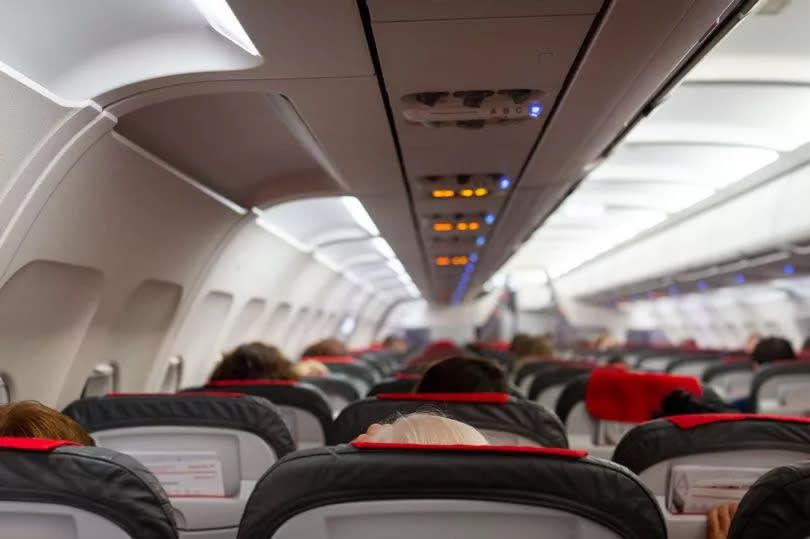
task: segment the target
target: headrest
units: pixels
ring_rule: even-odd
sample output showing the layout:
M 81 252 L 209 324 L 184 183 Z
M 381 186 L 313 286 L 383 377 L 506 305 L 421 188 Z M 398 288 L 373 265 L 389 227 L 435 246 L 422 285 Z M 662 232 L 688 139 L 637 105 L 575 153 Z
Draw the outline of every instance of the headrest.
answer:
M 561 365 L 551 369 L 544 371 L 541 376 L 537 376 L 532 382 L 527 393 L 528 398 L 535 401 L 539 396 L 541 392 L 553 386 L 557 386 L 585 373 L 589 372 L 594 368 L 577 365 Z
M 751 402 L 754 408 L 754 411 L 758 411 L 758 401 L 760 392 L 763 386 L 770 380 L 776 377 L 794 376 L 803 375 L 804 379 L 796 378 L 790 382 L 801 382 L 807 380 L 807 375 L 810 375 L 810 362 L 799 360 L 786 360 L 784 361 L 777 361 L 761 366 L 755 373 L 751 385 Z
M 16 438 L 0 438 L 0 501 L 47 503 L 73 507 L 95 514 L 117 525 L 133 539 L 176 539 L 177 535 L 173 514 L 168 498 L 153 475 L 132 457 L 103 448 L 81 446 L 75 443 L 57 440 Z
M 753 414 L 698 414 L 687 416 L 676 416 L 650 421 L 635 427 L 622 438 L 615 450 L 612 459 L 638 474 L 657 463 L 680 457 L 717 452 L 763 450 L 784 450 L 810 454 L 810 418 L 794 417 L 764 416 Z
M 639 423 L 650 419 L 660 410 L 662 399 L 677 389 L 682 389 L 698 396 L 702 395 L 702 389 L 696 378 L 689 376 L 679 376 L 656 373 L 639 373 L 610 369 L 597 369 L 592 372 L 586 388 L 585 404 L 590 414 L 595 418 L 603 420 Z
M 440 394 L 441 400 L 430 399 L 431 394 L 401 394 L 391 395 L 386 398 L 368 398 L 349 404 L 334 421 L 329 438 L 329 444 L 348 443 L 367 430 L 371 424 L 395 418 L 399 414 L 407 414 L 419 412 L 437 412 L 470 425 L 480 430 L 506 432 L 523 437 L 545 447 L 567 448 L 568 444 L 563 426 L 554 414 L 535 403 L 501 394 L 478 394 L 471 400 L 467 394 Z
M 585 456 L 580 452 L 481 447 L 368 447 L 359 443 L 360 447 L 348 445 L 297 452 L 276 463 L 257 484 L 246 508 L 239 530 L 239 539 L 266 539 L 273 536 L 284 523 L 297 516 L 320 507 L 351 502 L 395 500 L 401 503 L 409 499 L 475 500 L 551 508 L 591 520 L 623 537 L 666 538 L 665 524 L 656 500 L 634 475 L 611 463 Z
M 415 373 L 404 372 L 394 373 L 393 378 L 397 380 L 421 380 L 422 375 Z
M 741 501 L 729 531 L 728 539 L 759 539 L 765 537 L 806 537 L 810 535 L 810 461 L 775 468 L 762 475 L 750 488 Z
M 190 393 L 176 394 L 137 394 L 87 398 L 75 401 L 64 410 L 65 414 L 75 420 L 91 433 L 113 429 L 152 426 L 181 426 L 225 428 L 253 433 L 267 443 L 279 457 L 295 450 L 295 444 L 277 409 L 267 400 L 246 395 L 221 394 L 216 392 Z
M 307 383 L 284 380 L 227 380 L 210 383 L 203 388 L 204 391 L 240 392 L 267 399 L 276 405 L 301 409 L 316 417 L 324 432 L 328 432 L 332 419 L 332 412 L 326 395 L 316 387 Z
M 323 375 L 303 378 L 302 381 L 312 385 L 318 388 L 327 394 L 337 395 L 348 402 L 358 400 L 361 396 L 355 385 L 347 379 L 333 375 Z
M 363 442 L 354 441 L 349 444 L 358 449 L 399 450 L 432 451 L 466 451 L 500 453 L 517 453 L 538 454 L 556 456 L 578 459 L 588 456 L 588 451 L 566 449 L 529 446 L 472 445 L 460 444 L 431 444 L 397 443 Z
M 397 400 L 428 401 L 456 402 L 479 403 L 503 404 L 510 400 L 510 395 L 505 393 L 493 393 L 488 393 L 384 393 L 376 395 L 376 398 L 380 400 Z
M 418 379 L 398 379 L 391 378 L 382 380 L 374 385 L 367 393 L 368 397 L 386 393 L 404 393 L 413 391 L 418 383 Z

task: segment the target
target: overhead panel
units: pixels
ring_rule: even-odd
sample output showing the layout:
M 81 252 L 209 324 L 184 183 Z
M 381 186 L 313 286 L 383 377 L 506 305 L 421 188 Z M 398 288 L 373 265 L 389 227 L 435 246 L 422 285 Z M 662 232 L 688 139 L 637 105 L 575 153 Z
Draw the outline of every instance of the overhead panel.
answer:
M 392 112 L 436 299 L 443 301 L 460 300 L 475 269 L 482 247 L 543 128 L 601 5 L 602 1 L 445 1 L 416 0 L 407 2 L 407 10 L 401 3 L 375 0 L 368 1 L 376 47 Z

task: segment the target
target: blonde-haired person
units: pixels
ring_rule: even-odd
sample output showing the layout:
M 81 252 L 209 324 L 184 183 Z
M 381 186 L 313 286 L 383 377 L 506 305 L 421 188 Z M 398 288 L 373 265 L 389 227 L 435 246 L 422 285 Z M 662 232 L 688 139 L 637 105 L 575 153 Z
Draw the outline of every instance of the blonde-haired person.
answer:
M 486 438 L 477 430 L 473 427 L 464 423 L 438 415 L 422 413 L 415 413 L 402 416 L 392 423 L 388 424 L 371 424 L 366 433 L 357 437 L 355 441 L 363 442 L 438 445 L 488 445 Z
M 0 406 L 0 437 L 42 438 L 75 442 L 87 446 L 95 445 L 94 441 L 81 425 L 69 417 L 36 401 L 23 401 Z
M 326 376 L 330 374 L 328 367 L 320 361 L 308 359 L 305 359 L 291 365 L 300 378 L 311 377 Z

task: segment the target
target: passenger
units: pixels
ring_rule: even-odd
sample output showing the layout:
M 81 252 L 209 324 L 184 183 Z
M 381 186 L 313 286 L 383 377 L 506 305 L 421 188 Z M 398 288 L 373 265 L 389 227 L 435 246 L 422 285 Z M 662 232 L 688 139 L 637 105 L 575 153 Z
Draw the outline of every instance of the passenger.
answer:
M 485 359 L 465 357 L 454 357 L 436 362 L 427 369 L 414 390 L 415 393 L 470 393 L 485 392 L 508 393 L 509 387 L 505 371 L 495 363 Z
M 519 358 L 528 355 L 528 351 L 531 347 L 532 339 L 531 335 L 519 333 L 514 336 L 510 344 L 509 350 L 515 357 Z
M 662 399 L 660 411 L 654 417 L 664 417 L 681 415 L 700 414 L 733 413 L 738 411 L 725 403 L 713 394 L 708 392 L 701 397 L 695 395 L 682 389 L 676 389 Z
M 348 355 L 348 351 L 344 343 L 337 339 L 333 338 L 327 338 L 313 344 L 306 348 L 302 355 L 303 358 L 321 357 L 339 357 Z
M 803 342 L 801 350 L 801 352 L 810 352 L 810 337 L 807 337 Z
M 294 369 L 291 362 L 284 357 L 278 348 L 258 342 L 241 345 L 224 355 L 222 360 L 215 367 L 209 379 L 210 382 L 221 380 L 239 380 L 262 379 L 295 380 L 301 378 Z
M 354 441 L 363 442 L 415 444 L 440 445 L 488 445 L 486 438 L 474 428 L 464 423 L 438 415 L 422 413 L 414 413 L 399 418 L 391 424 L 372 424 L 365 433 L 357 437 Z
M 797 357 L 792 346 L 788 340 L 780 337 L 767 337 L 758 341 L 755 347 L 751 353 L 751 359 L 757 367 L 770 362 L 781 360 L 791 360 Z
M 440 340 L 432 343 L 418 356 L 408 361 L 406 365 L 406 369 L 416 369 L 421 367 L 425 368 L 430 365 L 437 362 L 451 357 L 463 355 L 463 351 L 451 341 L 447 340 Z
M 527 349 L 527 356 L 533 356 L 552 357 L 554 354 L 554 347 L 550 338 L 546 336 L 538 336 L 533 338 L 532 336 L 530 345 Z
M 716 507 L 707 513 L 707 528 L 706 539 L 727 539 L 733 517 L 734 517 L 738 508 L 737 502 Z
M 630 370 L 630 365 L 626 362 L 622 356 L 618 355 L 612 355 L 608 360 L 606 364 L 607 367 L 616 369 L 626 371 Z
M 394 335 L 389 335 L 383 340 L 382 344 L 382 348 L 386 350 L 390 350 L 401 353 L 406 353 L 409 348 L 408 341 L 404 338 L 400 336 Z
M 88 446 L 94 446 L 95 442 L 79 423 L 63 414 L 36 401 L 24 401 L 0 406 L 0 437 L 40 438 L 69 441 Z
M 746 341 L 743 349 L 746 354 L 750 355 L 754 350 L 761 339 L 761 336 L 757 333 L 752 333 Z
M 299 377 L 320 376 L 328 376 L 330 372 L 327 366 L 323 363 L 319 361 L 311 359 L 305 359 L 291 365 Z

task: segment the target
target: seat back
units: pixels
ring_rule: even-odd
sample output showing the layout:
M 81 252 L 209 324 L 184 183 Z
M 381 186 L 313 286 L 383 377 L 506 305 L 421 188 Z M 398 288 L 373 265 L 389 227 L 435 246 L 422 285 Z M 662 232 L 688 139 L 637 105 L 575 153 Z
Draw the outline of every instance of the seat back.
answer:
M 754 373 L 752 361 L 745 359 L 740 360 L 724 361 L 710 366 L 705 370 L 701 378 L 704 385 L 712 388 L 718 396 L 727 401 L 731 401 L 749 396 Z
M 653 497 L 633 475 L 610 463 L 590 458 L 583 452 L 560 450 L 482 446 L 445 446 L 355 443 L 344 446 L 298 453 L 280 461 L 262 478 L 250 501 L 240 528 L 239 539 L 352 539 L 360 537 L 460 537 L 480 539 L 502 536 L 518 539 L 550 537 L 609 539 L 627 537 L 665 539 L 664 522 Z
M 754 375 L 751 386 L 751 403 L 755 412 L 788 415 L 810 415 L 810 362 L 800 361 L 784 361 L 762 366 Z
M 156 479 L 139 463 L 130 457 L 104 448 L 80 446 L 71 442 L 22 438 L 0 438 L 0 536 L 18 539 L 48 538 L 60 539 L 176 539 L 177 532 L 169 501 Z
M 287 380 L 222 380 L 209 383 L 204 389 L 208 391 L 238 392 L 265 398 L 273 403 L 279 411 L 298 448 L 302 449 L 323 446 L 332 421 L 332 412 L 327 396 L 317 388 L 306 383 Z
M 614 448 L 624 434 L 636 424 L 649 420 L 660 410 L 661 402 L 666 395 L 679 388 L 697 395 L 702 395 L 702 389 L 696 378 L 655 373 L 637 373 L 611 369 L 596 369 L 587 376 L 573 379 L 563 391 L 558 399 L 557 414 L 566 424 L 566 431 L 573 446 L 586 448 L 598 456 L 609 458 Z
M 640 359 L 635 367 L 638 370 L 646 372 L 658 372 L 662 373 L 667 371 L 668 366 L 679 359 L 681 357 L 676 353 L 670 353 L 664 352 L 647 356 Z
M 139 394 L 86 398 L 71 403 L 63 412 L 83 426 L 93 437 L 98 445 L 130 455 L 140 461 L 157 476 L 170 496 L 182 537 L 235 538 L 244 506 L 256 482 L 266 469 L 279 458 L 295 450 L 295 444 L 277 409 L 267 400 L 245 395 L 230 395 L 222 393 L 191 393 L 187 394 Z M 197 473 L 205 468 L 205 478 Z M 210 529 L 218 529 L 216 536 L 211 534 Z
M 666 518 L 670 537 L 675 538 L 705 536 L 705 519 L 703 515 L 687 514 L 704 510 L 723 503 L 723 495 L 732 499 L 735 493 L 743 493 L 749 483 L 766 470 L 810 457 L 810 419 L 746 414 L 700 414 L 665 418 L 639 425 L 625 435 L 613 453 L 613 460 L 639 475 L 640 479 L 658 498 Z M 700 480 L 707 487 L 721 487 L 730 491 L 725 494 L 721 488 L 705 499 L 698 483 L 693 491 L 691 485 Z
M 528 394 L 532 383 L 537 376 L 541 373 L 556 367 L 561 361 L 546 359 L 539 359 L 535 360 L 529 360 L 525 362 L 519 367 L 515 373 L 513 382 L 524 394 Z
M 415 389 L 422 376 L 418 374 L 408 373 L 397 373 L 391 378 L 384 379 L 376 383 L 369 391 L 367 396 L 371 397 L 383 393 L 410 393 Z
M 667 366 L 665 372 L 669 374 L 687 376 L 694 376 L 700 379 L 705 371 L 710 367 L 721 362 L 720 357 L 716 355 L 710 356 L 699 356 L 692 356 L 682 357 L 671 362 Z
M 305 377 L 302 381 L 319 389 L 325 394 L 333 411 L 333 415 L 337 415 L 345 406 L 352 402 L 361 398 L 361 396 L 356 385 L 342 375 L 332 374 L 334 375 Z
M 763 475 L 749 490 L 741 501 L 729 531 L 728 539 L 757 539 L 765 537 L 810 537 L 810 468 L 810 462 L 804 461 L 775 468 Z
M 504 445 L 529 445 L 549 447 L 568 447 L 563 427 L 554 414 L 534 403 L 499 393 L 467 393 L 425 394 L 404 393 L 400 394 L 382 394 L 353 403 L 344 409 L 335 421 L 329 439 L 330 445 L 350 442 L 364 432 L 374 423 L 395 419 L 397 415 L 419 412 L 439 412 L 448 417 L 462 421 L 480 430 L 490 443 Z
M 542 405 L 551 410 L 555 409 L 556 403 L 566 384 L 572 379 L 592 371 L 592 367 L 580 366 L 569 366 L 562 364 L 550 369 L 543 370 L 539 375 L 535 376 L 527 394 L 529 399 Z
M 302 359 L 315 360 L 325 364 L 329 368 L 330 372 L 344 375 L 354 380 L 358 383 L 358 389 L 361 394 L 365 394 L 381 377 L 371 366 L 350 356 L 316 356 Z

